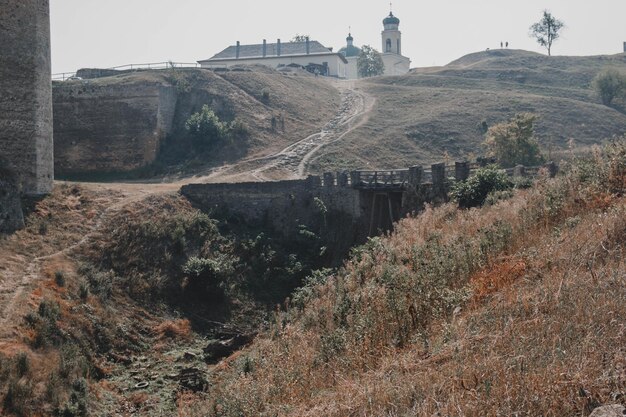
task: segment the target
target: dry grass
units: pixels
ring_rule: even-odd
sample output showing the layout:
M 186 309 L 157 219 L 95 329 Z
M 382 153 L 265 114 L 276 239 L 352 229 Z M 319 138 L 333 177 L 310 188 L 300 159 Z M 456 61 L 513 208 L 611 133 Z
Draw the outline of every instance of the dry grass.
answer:
M 180 319 L 176 320 L 167 320 L 159 324 L 152 329 L 159 340 L 176 340 L 189 341 L 192 336 L 192 331 L 190 322 L 186 319 Z
M 537 133 L 545 152 L 567 148 L 567 141 L 573 138 L 577 147 L 587 146 L 626 132 L 626 114 L 622 111 L 602 105 L 589 86 L 594 76 L 606 66 L 626 67 L 624 55 L 605 57 L 547 57 L 523 51 L 506 51 L 505 55 L 480 53 L 464 57 L 448 66 L 415 71 L 404 76 L 379 78 L 360 82 L 361 87 L 376 98 L 376 105 L 368 122 L 339 142 L 322 149 L 311 169 L 320 172 L 351 168 L 389 168 L 441 162 L 446 152 L 451 158 L 464 158 L 482 154 L 483 132 L 479 126 L 484 121 L 490 126 L 508 120 L 517 113 L 528 112 L 538 114 Z
M 210 402 L 198 401 L 187 409 L 201 410 L 189 415 L 348 416 L 586 416 L 599 404 L 624 401 L 626 390 L 625 322 L 626 302 L 626 199 L 615 195 L 608 199 L 606 182 L 580 182 L 581 173 L 575 169 L 568 176 L 552 181 L 541 181 L 534 189 L 518 193 L 514 198 L 480 210 L 460 211 L 448 205 L 401 222 L 394 235 L 373 242 L 359 251 L 326 284 L 315 286 L 303 310 L 277 314 L 272 330 L 246 353 L 245 360 L 253 366 L 244 371 L 244 357 L 216 376 Z

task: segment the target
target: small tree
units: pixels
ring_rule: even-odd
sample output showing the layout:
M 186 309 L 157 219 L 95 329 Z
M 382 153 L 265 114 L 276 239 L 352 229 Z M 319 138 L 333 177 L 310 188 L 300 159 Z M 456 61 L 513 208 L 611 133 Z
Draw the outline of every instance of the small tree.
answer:
M 360 77 L 369 77 L 381 75 L 383 74 L 385 69 L 381 54 L 369 45 L 364 45 L 357 59 L 357 69 Z
M 497 162 L 503 167 L 512 167 L 519 164 L 529 166 L 539 165 L 545 161 L 540 152 L 538 142 L 534 135 L 534 124 L 537 116 L 527 113 L 517 115 L 510 121 L 497 124 L 488 129 L 484 143 L 488 150 L 489 156 L 495 157 Z
M 226 134 L 228 130 L 228 125 L 220 121 L 218 116 L 210 109 L 208 105 L 204 105 L 200 112 L 192 114 L 186 122 L 185 127 L 193 137 L 197 145 L 206 145 L 212 142 L 222 139 Z
M 551 50 L 553 42 L 560 38 L 560 31 L 564 28 L 564 23 L 556 18 L 548 11 L 544 10 L 542 19 L 530 27 L 530 36 L 536 39 L 539 44 L 547 49 L 549 57 L 551 54 Z
M 306 42 L 306 41 L 309 37 L 309 35 L 304 35 L 296 34 L 291 40 L 291 42 Z
M 626 99 L 626 73 L 619 71 L 620 70 L 610 68 L 603 71 L 596 76 L 592 82 L 592 86 L 605 105 L 610 106 L 614 99 L 622 97 Z

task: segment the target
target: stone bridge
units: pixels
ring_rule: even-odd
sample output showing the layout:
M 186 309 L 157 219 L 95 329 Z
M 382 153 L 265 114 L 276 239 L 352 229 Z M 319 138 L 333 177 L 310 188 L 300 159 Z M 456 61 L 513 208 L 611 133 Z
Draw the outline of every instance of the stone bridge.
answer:
M 363 242 L 366 238 L 392 229 L 395 222 L 411 213 L 422 211 L 425 204 L 439 204 L 447 201 L 449 188 L 453 182 L 467 179 L 479 167 L 466 162 L 458 162 L 453 165 L 435 164 L 427 168 L 416 166 L 406 169 L 326 173 L 321 176 L 310 176 L 306 179 L 289 181 L 204 184 L 192 184 L 182 187 L 181 193 L 200 207 L 221 217 L 226 217 L 235 221 L 260 224 L 286 234 L 291 233 L 302 225 L 336 222 L 335 228 L 353 243 Z M 541 167 L 527 167 L 519 166 L 505 171 L 512 176 L 535 176 Z M 550 175 L 556 174 L 556 166 L 552 163 L 544 167 Z

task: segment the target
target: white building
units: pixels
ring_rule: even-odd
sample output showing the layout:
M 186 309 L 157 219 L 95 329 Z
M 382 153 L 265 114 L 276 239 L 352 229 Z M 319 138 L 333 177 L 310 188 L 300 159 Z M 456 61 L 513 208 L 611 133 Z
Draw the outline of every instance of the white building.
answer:
M 382 58 L 385 65 L 385 71 L 384 75 L 402 75 L 408 73 L 410 66 L 410 59 L 402 55 L 402 44 L 401 33 L 399 29 L 400 20 L 391 13 L 383 21 L 384 29 L 381 34 L 382 38 Z
M 402 75 L 408 73 L 410 68 L 410 59 L 402 55 L 402 38 L 399 29 L 400 20 L 391 13 L 383 21 L 384 29 L 381 34 L 382 42 L 382 51 L 381 55 L 385 68 L 384 75 Z M 357 67 L 357 62 L 361 49 L 354 45 L 354 39 L 350 33 L 347 38 L 347 46 L 338 51 L 345 56 L 348 62 L 346 70 L 346 78 L 351 79 L 359 78 Z
M 198 61 L 202 68 L 223 67 L 231 67 L 237 65 L 246 65 L 259 64 L 274 68 L 278 68 L 286 66 L 300 66 L 318 74 L 341 78 L 346 78 L 346 66 L 348 62 L 345 56 L 339 53 L 335 53 L 330 49 L 325 47 L 317 41 L 310 41 L 308 39 L 304 42 L 291 42 L 281 43 L 280 39 L 275 43 L 268 43 L 264 40 L 262 44 L 250 45 L 242 45 L 238 42 L 207 60 Z

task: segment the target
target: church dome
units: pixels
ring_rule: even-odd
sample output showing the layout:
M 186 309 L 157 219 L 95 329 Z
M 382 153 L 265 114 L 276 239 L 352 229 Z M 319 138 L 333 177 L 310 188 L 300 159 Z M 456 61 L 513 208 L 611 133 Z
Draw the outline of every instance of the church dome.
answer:
M 353 43 L 354 39 L 350 33 L 346 39 L 347 43 L 347 46 L 340 49 L 339 53 L 343 54 L 346 57 L 352 57 L 357 56 L 360 54 L 361 50 L 360 48 L 354 46 Z
M 400 21 L 397 17 L 394 16 L 392 12 L 390 12 L 389 16 L 384 19 L 383 22 L 384 25 L 399 25 Z
M 349 45 L 349 46 L 341 48 L 338 52 L 342 54 L 346 57 L 352 57 L 360 55 L 361 49 L 352 45 Z

